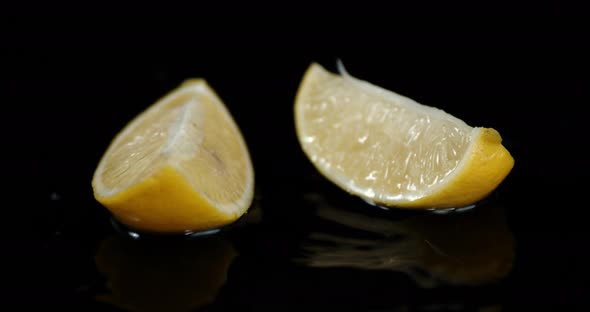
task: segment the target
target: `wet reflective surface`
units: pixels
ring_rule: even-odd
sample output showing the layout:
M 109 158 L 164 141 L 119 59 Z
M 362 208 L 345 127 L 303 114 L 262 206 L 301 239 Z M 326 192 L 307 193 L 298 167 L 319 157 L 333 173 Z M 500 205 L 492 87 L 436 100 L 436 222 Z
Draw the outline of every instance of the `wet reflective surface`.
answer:
M 339 32 L 334 25 L 360 27 L 361 21 L 334 14 L 338 18 L 328 32 L 243 31 L 217 31 L 218 20 L 202 28 L 192 25 L 169 32 L 80 31 L 77 23 L 68 24 L 63 30 L 22 32 L 24 26 L 1 29 L 9 55 L 0 85 L 6 109 L 4 180 L 12 187 L 4 193 L 2 259 L 1 311 L 41 311 L 52 308 L 62 311 L 441 311 L 588 311 L 588 243 L 587 192 L 586 114 L 579 112 L 588 101 L 588 34 L 550 19 L 547 27 L 526 24 L 531 29 L 502 29 L 506 20 L 494 18 L 488 30 L 473 30 L 472 21 L 448 32 L 438 31 L 443 22 L 417 32 L 420 22 L 410 21 L 405 30 L 390 25 L 391 18 L 365 32 Z M 515 168 L 491 197 L 474 207 L 438 213 L 383 209 L 346 194 L 320 176 L 302 152 L 295 136 L 292 101 L 304 69 L 314 60 L 334 70 L 339 57 L 351 73 L 425 103 L 436 105 L 470 124 L 497 128 L 515 160 Z M 250 212 L 233 225 L 218 231 L 177 237 L 156 237 L 128 231 L 112 220 L 107 210 L 93 199 L 90 182 L 97 163 L 112 137 L 136 114 L 186 78 L 203 76 L 214 86 L 243 131 L 255 167 L 256 197 Z M 302 25 L 300 16 L 291 25 Z
M 300 195 L 285 203 L 281 194 L 258 195 L 252 208 L 245 216 L 227 228 L 181 236 L 157 236 L 130 231 L 117 222 L 99 206 L 93 206 L 93 215 L 80 215 L 69 223 L 56 224 L 61 229 L 47 243 L 43 250 L 46 260 L 43 271 L 53 277 L 56 286 L 46 293 L 51 302 L 96 311 L 225 311 L 232 310 L 275 311 L 288 307 L 297 309 L 324 304 L 341 310 L 360 305 L 359 311 L 474 311 L 497 311 L 506 301 L 505 282 L 511 275 L 518 248 L 505 216 L 506 205 L 496 196 L 472 209 L 440 215 L 427 211 L 414 212 L 380 208 L 343 193 L 312 172 L 300 190 Z M 79 208 L 68 205 L 68 199 L 52 199 L 52 210 L 69 214 Z M 91 218 L 93 229 L 83 227 Z M 272 209 L 281 203 L 285 210 Z
M 133 241 L 119 235 L 112 235 L 101 241 L 95 257 L 97 270 L 106 280 L 105 284 L 106 288 L 105 292 L 96 294 L 95 300 L 131 311 L 191 311 L 213 302 L 220 288 L 225 284 L 229 267 L 237 254 L 231 243 L 220 237 L 202 237 L 197 240 L 187 241 L 177 240 L 173 242 Z
M 404 273 L 413 279 L 418 286 L 428 288 L 444 285 L 478 285 L 500 281 L 508 275 L 512 269 L 516 248 L 514 238 L 507 226 L 502 205 L 497 202 L 488 203 L 472 209 L 442 216 L 426 213 L 395 219 L 381 218 L 332 206 L 319 194 L 308 194 L 307 199 L 314 206 L 320 223 L 332 223 L 326 226 L 318 225 L 316 230 L 311 230 L 302 246 L 307 255 L 301 258 L 301 262 L 313 267 L 344 267 L 368 270 L 390 270 Z M 340 230 L 326 230 L 339 225 Z

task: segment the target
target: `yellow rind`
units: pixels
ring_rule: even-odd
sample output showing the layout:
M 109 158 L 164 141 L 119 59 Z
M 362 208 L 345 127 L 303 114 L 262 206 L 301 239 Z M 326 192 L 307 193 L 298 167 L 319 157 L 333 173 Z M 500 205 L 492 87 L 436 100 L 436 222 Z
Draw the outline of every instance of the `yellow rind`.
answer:
M 466 157 L 458 167 L 455 174 L 442 187 L 419 199 L 412 201 L 385 203 L 378 204 L 403 208 L 461 208 L 475 203 L 483 199 L 496 189 L 511 171 L 514 165 L 514 159 L 508 151 L 501 143 L 502 139 L 499 133 L 491 128 L 476 128 L 477 133 L 471 146 L 467 152 Z
M 120 222 L 132 228 L 145 232 L 151 232 L 166 233 L 176 233 L 191 230 L 200 230 L 218 227 L 234 221 L 238 216 L 224 213 L 215 207 L 206 199 L 195 191 L 178 171 L 169 164 L 160 169 L 150 177 L 110 197 L 102 197 L 95 190 L 95 196 L 98 202 L 107 207 Z

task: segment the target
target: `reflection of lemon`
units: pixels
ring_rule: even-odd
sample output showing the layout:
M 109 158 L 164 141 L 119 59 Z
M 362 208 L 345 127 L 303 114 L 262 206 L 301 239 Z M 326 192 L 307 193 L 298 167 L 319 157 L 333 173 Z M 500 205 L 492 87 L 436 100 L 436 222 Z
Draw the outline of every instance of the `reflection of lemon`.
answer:
M 232 244 L 218 237 L 209 237 L 191 241 L 157 242 L 133 241 L 118 237 L 110 237 L 101 243 L 96 258 L 97 267 L 106 277 L 111 293 L 107 295 L 101 295 L 98 300 L 112 304 L 129 311 L 140 311 L 145 312 L 154 311 L 168 311 L 173 312 L 188 311 L 213 302 L 219 290 L 226 281 L 228 269 L 236 254 Z
M 424 252 L 416 259 L 420 266 L 427 269 L 431 274 L 451 283 L 474 285 L 501 279 L 511 271 L 515 254 L 515 241 L 507 226 L 503 209 L 497 205 L 491 205 L 478 207 L 467 212 L 444 215 L 426 215 L 400 223 L 400 229 L 408 233 L 423 242 Z
M 95 172 L 92 182 L 95 198 L 112 212 L 118 220 L 132 228 L 153 232 L 179 232 L 217 227 L 233 222 L 246 212 L 253 198 L 253 170 L 248 150 L 240 132 L 228 110 L 204 80 L 197 79 L 188 81 L 158 101 L 128 124 L 115 138 L 101 160 Z
M 319 195 L 307 197 L 317 209 L 317 214 L 324 219 L 347 227 L 352 230 L 344 233 L 340 231 L 332 233 L 325 230 L 332 227 L 327 227 L 311 232 L 303 247 L 309 255 L 300 260 L 310 266 L 323 267 L 349 267 L 373 270 L 388 270 L 408 273 L 420 286 L 433 287 L 439 279 L 450 284 L 467 285 L 478 285 L 498 281 L 506 277 L 511 271 L 515 255 L 515 241 L 507 226 L 502 206 L 492 203 L 478 207 L 466 212 L 441 215 L 426 213 L 396 221 L 383 218 L 379 218 L 340 209 Z M 364 235 L 354 236 L 360 233 Z
M 436 108 L 422 105 L 412 100 L 353 77 L 345 73 L 338 75 L 328 72 L 318 64 L 312 64 L 302 80 L 295 103 L 295 115 L 297 135 L 304 152 L 323 175 L 343 189 L 366 200 L 387 206 L 410 208 L 442 208 L 467 206 L 485 197 L 499 185 L 512 169 L 514 160 L 501 143 L 501 137 L 495 129 L 471 127 L 461 120 Z

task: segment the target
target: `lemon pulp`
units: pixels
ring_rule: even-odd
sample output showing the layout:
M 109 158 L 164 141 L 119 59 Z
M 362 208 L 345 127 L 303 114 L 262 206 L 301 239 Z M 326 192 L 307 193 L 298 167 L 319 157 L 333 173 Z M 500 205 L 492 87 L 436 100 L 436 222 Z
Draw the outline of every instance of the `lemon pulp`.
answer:
M 501 137 L 496 130 L 489 128 L 471 127 L 461 120 L 437 108 L 418 103 L 411 99 L 351 76 L 344 71 L 339 75 L 330 72 L 314 62 L 308 69 L 301 82 L 295 102 L 295 120 L 297 136 L 303 150 L 313 164 L 326 178 L 348 192 L 380 205 L 407 208 L 439 208 L 462 207 L 473 203 L 485 197 L 499 185 L 513 167 L 514 159 L 501 143 Z
M 130 122 L 114 139 L 99 163 L 92 181 L 95 198 L 113 213 L 116 218 L 129 227 L 149 232 L 177 232 L 202 230 L 229 224 L 246 212 L 253 198 L 253 170 L 248 150 L 240 131 L 230 113 L 221 100 L 203 79 L 193 79 L 187 81 L 156 102 Z

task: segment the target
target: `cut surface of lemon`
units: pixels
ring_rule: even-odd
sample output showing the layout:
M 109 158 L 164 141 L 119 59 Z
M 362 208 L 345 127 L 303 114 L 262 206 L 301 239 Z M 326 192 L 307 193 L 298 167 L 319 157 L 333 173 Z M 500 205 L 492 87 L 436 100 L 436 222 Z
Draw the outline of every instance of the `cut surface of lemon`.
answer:
M 174 233 L 203 230 L 222 226 L 233 222 L 247 211 L 253 199 L 254 185 L 254 174 L 248 149 L 240 130 L 222 101 L 204 79 L 189 79 L 153 104 L 127 124 L 115 137 L 101 159 L 94 173 L 92 184 L 96 200 L 111 211 L 117 220 L 133 229 L 149 232 Z
M 502 144 L 500 134 L 492 128 L 471 127 L 461 120 L 437 108 L 420 104 L 413 100 L 350 75 L 341 66 L 340 75 L 331 72 L 313 62 L 304 75 L 295 98 L 295 123 L 298 140 L 305 154 L 322 175 L 341 188 L 372 203 L 390 207 L 423 209 L 458 208 L 473 204 L 489 195 L 505 178 L 513 168 L 514 159 Z

